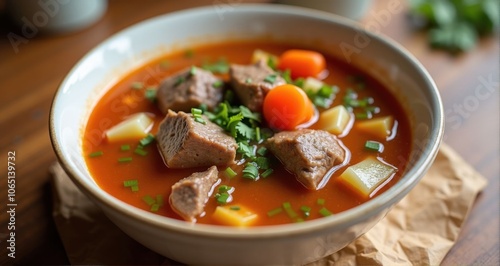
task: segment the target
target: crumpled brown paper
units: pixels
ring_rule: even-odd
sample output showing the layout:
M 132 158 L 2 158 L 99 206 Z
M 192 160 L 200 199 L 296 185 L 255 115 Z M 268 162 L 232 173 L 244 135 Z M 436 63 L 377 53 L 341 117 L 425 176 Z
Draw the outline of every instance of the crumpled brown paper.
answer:
M 412 265 L 416 264 L 439 265 L 455 242 L 478 193 L 485 187 L 487 181 L 449 147 L 443 143 L 433 165 L 418 185 L 389 212 L 387 216 L 368 232 L 340 251 L 308 265 L 316 266 L 336 263 L 340 265 Z M 72 264 L 144 264 L 167 265 L 178 264 L 144 247 L 129 237 L 108 220 L 105 215 L 76 188 L 58 164 L 54 164 L 52 168 L 54 175 L 54 210 L 53 215 L 69 259 Z

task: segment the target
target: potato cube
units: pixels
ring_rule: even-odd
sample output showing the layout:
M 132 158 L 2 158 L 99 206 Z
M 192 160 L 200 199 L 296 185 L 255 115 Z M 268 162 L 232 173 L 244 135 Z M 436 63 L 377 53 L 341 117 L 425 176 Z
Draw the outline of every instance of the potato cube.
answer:
M 348 167 L 339 177 L 339 181 L 362 196 L 366 198 L 370 197 L 374 191 L 378 189 L 383 183 L 394 175 L 397 170 L 397 168 L 384 162 L 382 162 L 373 157 L 369 157 L 364 160 L 354 165 Z
M 384 116 L 386 117 L 375 118 L 359 122 L 356 124 L 357 128 L 363 131 L 381 139 L 385 140 L 390 136 L 391 132 L 394 122 L 394 120 L 392 116 Z
M 316 92 L 321 89 L 321 88 L 324 84 L 323 82 L 315 78 L 309 77 L 307 77 L 304 81 L 303 87 L 304 91 L 311 91 Z
M 268 64 L 270 63 L 275 66 L 277 65 L 279 60 L 277 56 L 264 51 L 259 49 L 255 49 L 252 55 L 251 61 L 252 63 L 256 63 L 261 60 L 263 60 Z
M 325 111 L 321 113 L 318 121 L 318 128 L 329 132 L 333 134 L 339 135 L 343 133 L 347 126 L 348 126 L 351 119 L 351 115 L 343 105 L 339 105 Z
M 258 216 L 247 208 L 243 206 L 237 205 L 230 206 L 217 206 L 215 211 L 213 214 L 214 219 L 221 224 L 231 226 L 244 227 L 249 225 L 256 221 Z
M 153 120 L 145 113 L 138 113 L 131 116 L 107 130 L 106 135 L 108 141 L 113 142 L 125 140 L 136 139 L 144 138 L 148 133 L 151 129 L 153 124 Z

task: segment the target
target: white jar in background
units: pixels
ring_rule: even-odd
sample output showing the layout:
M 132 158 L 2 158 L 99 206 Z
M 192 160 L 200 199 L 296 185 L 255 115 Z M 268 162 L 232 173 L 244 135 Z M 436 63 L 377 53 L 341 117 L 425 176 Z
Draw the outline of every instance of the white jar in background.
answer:
M 20 25 L 21 27 L 46 33 L 65 33 L 80 30 L 87 27 L 96 22 L 103 16 L 107 8 L 107 0 L 8 0 L 6 7 L 13 21 Z
M 372 0 L 277 0 L 277 4 L 278 3 L 293 5 L 311 8 L 329 12 L 348 18 L 352 19 L 357 20 L 361 19 L 366 13 L 369 9 L 372 3 Z

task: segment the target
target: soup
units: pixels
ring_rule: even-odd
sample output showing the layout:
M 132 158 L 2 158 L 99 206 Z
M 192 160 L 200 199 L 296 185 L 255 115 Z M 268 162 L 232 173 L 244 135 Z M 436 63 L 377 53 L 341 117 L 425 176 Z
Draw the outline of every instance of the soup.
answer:
M 121 79 L 101 98 L 93 109 L 83 135 L 83 149 L 88 167 L 96 183 L 104 190 L 115 197 L 138 208 L 171 218 L 206 224 L 241 226 L 257 226 L 301 222 L 336 214 L 359 205 L 383 193 L 401 178 L 411 149 L 410 125 L 405 113 L 398 102 L 381 83 L 350 65 L 313 49 L 266 41 L 236 41 L 195 47 L 167 55 L 136 70 Z M 202 91 L 193 91 L 198 86 L 202 86 Z

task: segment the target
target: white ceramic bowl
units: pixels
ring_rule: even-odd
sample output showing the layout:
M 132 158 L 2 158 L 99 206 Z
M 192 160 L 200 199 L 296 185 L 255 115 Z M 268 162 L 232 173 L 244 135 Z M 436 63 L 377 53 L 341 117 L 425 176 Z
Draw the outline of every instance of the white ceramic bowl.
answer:
M 220 9 L 215 6 L 178 12 L 145 21 L 112 36 L 87 54 L 70 72 L 61 85 L 54 99 L 50 119 L 50 133 L 54 149 L 62 165 L 79 188 L 97 204 L 115 224 L 137 241 L 157 252 L 178 261 L 191 264 L 302 264 L 316 260 L 340 249 L 371 228 L 402 198 L 415 186 L 434 160 L 443 134 L 443 113 L 441 100 L 434 82 L 421 64 L 398 44 L 382 36 L 371 34 L 349 21 L 330 14 L 300 8 L 275 5 L 239 5 L 233 9 Z M 110 86 L 128 72 L 165 53 L 201 43 L 218 42 L 227 39 L 252 39 L 264 36 L 279 40 L 285 40 L 316 45 L 363 69 L 386 84 L 403 103 L 410 115 L 413 134 L 413 144 L 410 165 L 403 178 L 393 187 L 378 197 L 360 206 L 332 216 L 303 223 L 243 229 L 205 225 L 192 225 L 182 221 L 166 218 L 135 208 L 116 199 L 99 188 L 90 175 L 82 154 L 82 132 L 92 108 Z

